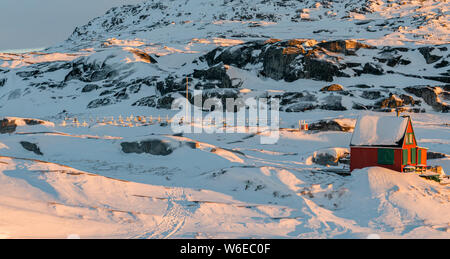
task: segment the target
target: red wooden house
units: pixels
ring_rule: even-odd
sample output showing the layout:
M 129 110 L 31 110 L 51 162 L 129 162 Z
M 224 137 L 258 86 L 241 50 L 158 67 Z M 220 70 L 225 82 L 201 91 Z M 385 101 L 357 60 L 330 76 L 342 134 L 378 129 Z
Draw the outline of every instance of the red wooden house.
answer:
M 427 155 L 427 149 L 418 147 L 410 116 L 404 116 L 399 117 L 391 116 L 381 116 L 367 115 L 361 117 L 357 123 L 352 138 L 350 146 L 351 151 L 350 164 L 350 170 L 358 169 L 367 167 L 378 166 L 401 172 L 412 168 L 423 169 L 426 167 Z

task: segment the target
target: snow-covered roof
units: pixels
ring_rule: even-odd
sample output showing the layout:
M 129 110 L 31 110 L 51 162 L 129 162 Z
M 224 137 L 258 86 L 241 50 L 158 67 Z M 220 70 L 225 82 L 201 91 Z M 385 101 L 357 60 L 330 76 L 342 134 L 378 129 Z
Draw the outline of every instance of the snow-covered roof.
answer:
M 352 137 L 351 144 L 353 146 L 398 146 L 400 142 L 404 136 L 408 123 L 409 117 L 384 116 L 366 115 L 359 118 L 357 123 Z

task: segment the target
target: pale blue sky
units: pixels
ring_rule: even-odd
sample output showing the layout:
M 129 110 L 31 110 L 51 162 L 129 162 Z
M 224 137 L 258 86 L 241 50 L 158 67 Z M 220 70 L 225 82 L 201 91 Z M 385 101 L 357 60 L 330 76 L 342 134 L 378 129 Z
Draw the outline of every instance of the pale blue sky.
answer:
M 15 49 L 36 48 L 47 47 L 60 42 L 68 38 L 75 28 L 77 26 L 86 24 L 91 19 L 102 15 L 111 7 L 141 2 L 144 0 L 0 0 L 0 50 Z

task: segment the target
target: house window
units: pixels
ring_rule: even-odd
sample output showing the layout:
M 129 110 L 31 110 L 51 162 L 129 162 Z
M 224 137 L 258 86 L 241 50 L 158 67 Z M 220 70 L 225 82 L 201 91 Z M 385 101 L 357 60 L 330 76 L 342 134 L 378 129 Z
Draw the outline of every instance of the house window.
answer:
M 402 163 L 403 165 L 407 165 L 408 163 L 409 152 L 408 152 L 409 150 L 408 149 L 404 149 L 402 153 Z
M 406 143 L 407 145 L 414 144 L 414 140 L 413 133 L 407 133 L 406 136 Z
M 378 149 L 378 164 L 383 165 L 393 165 L 394 163 L 394 150 L 392 149 Z

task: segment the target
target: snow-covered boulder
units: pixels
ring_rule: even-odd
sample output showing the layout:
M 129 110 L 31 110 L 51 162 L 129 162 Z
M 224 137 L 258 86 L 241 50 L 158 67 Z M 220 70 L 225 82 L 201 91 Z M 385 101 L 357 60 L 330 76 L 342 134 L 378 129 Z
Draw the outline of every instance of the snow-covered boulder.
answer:
M 322 120 L 309 124 L 309 130 L 320 131 L 336 131 L 349 132 L 353 130 L 355 126 L 357 120 L 353 119 L 343 118 L 338 118 L 336 119 Z
M 153 155 L 160 156 L 165 156 L 170 155 L 173 151 L 173 147 L 167 141 L 156 139 L 152 139 L 150 140 L 146 140 L 138 142 L 125 142 L 121 143 L 122 151 L 125 153 L 135 153 L 139 154 L 146 153 Z
M 349 156 L 349 149 L 345 148 L 328 148 L 330 149 L 325 149 L 314 152 L 313 157 L 312 155 L 311 161 L 316 164 L 324 166 L 336 166 L 339 164 L 339 160 L 341 159 Z

